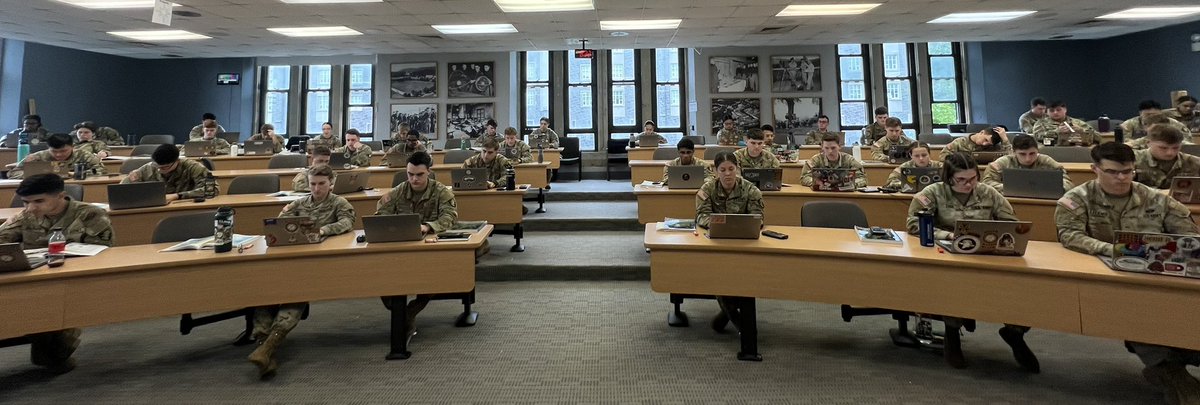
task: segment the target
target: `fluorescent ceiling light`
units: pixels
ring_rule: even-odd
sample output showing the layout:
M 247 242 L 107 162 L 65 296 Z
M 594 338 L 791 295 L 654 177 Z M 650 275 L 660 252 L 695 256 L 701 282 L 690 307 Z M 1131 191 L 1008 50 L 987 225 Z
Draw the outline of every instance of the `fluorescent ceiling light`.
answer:
M 284 3 L 295 4 L 324 4 L 347 3 L 373 3 L 383 2 L 383 0 L 279 0 Z
M 1002 12 L 980 12 L 954 13 L 948 14 L 927 22 L 936 24 L 943 23 L 951 24 L 956 23 L 975 23 L 998 22 L 1007 21 L 1035 13 L 1037 11 L 1006 11 Z
M 601 30 L 617 31 L 640 30 L 677 29 L 682 20 L 680 19 L 663 19 L 661 20 L 622 20 L 600 21 Z
M 155 0 L 57 0 L 57 1 L 75 6 L 92 9 L 116 9 L 139 8 L 154 8 Z M 176 4 L 172 3 L 172 6 L 179 6 Z
M 443 34 L 451 35 L 460 34 L 490 34 L 515 33 L 519 31 L 511 24 L 467 24 L 463 25 L 432 25 L 431 27 Z
M 208 39 L 212 37 L 181 30 L 145 30 L 143 31 L 114 31 L 108 32 L 108 34 L 138 41 L 144 41 L 148 42 L 163 41 L 191 40 Z
M 812 16 L 855 15 L 864 13 L 880 5 L 880 3 L 864 3 L 860 4 L 823 4 L 801 5 L 790 5 L 775 15 L 779 17 Z
M 1105 19 L 1162 19 L 1183 17 L 1195 14 L 1200 13 L 1200 6 L 1163 6 L 1161 7 L 1136 7 L 1113 13 L 1103 15 L 1096 18 Z
M 579 11 L 584 10 L 593 10 L 595 9 L 593 0 L 494 0 L 495 4 L 504 12 L 512 13 L 529 12 Z
M 318 37 L 341 36 L 348 36 L 363 35 L 360 32 L 345 26 L 330 26 L 326 27 L 292 27 L 268 28 L 268 30 L 279 34 L 291 37 Z

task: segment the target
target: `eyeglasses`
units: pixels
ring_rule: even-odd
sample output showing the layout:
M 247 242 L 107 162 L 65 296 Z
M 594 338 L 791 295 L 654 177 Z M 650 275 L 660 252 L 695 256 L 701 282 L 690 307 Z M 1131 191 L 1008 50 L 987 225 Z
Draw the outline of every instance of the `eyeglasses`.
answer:
M 1115 177 L 1122 176 L 1132 176 L 1137 171 L 1134 169 L 1117 170 L 1109 169 L 1100 169 L 1103 173 L 1109 176 Z

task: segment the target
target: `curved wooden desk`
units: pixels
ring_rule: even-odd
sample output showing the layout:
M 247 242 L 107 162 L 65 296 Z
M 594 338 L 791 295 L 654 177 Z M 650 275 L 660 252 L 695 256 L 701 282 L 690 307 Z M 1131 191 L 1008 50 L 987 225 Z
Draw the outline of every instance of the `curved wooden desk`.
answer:
M 671 161 L 663 160 L 631 160 L 629 164 L 631 171 L 631 183 L 637 185 L 645 181 L 660 182 L 663 175 L 663 169 Z M 880 186 L 886 184 L 887 179 L 898 165 L 894 165 L 875 161 L 868 161 L 863 163 L 869 185 Z M 1062 163 L 1074 184 L 1079 185 L 1091 180 L 1095 179 L 1095 173 L 1091 171 L 1089 163 Z M 784 183 L 799 184 L 802 172 L 803 161 L 780 163 L 783 170 L 783 179 Z M 986 166 L 980 166 L 980 171 L 985 170 Z

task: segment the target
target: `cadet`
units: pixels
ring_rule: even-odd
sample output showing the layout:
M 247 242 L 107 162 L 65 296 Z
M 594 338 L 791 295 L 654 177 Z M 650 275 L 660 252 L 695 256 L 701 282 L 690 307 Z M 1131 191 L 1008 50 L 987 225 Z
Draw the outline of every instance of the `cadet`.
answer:
M 96 124 L 90 121 L 85 121 L 74 126 L 74 133 L 78 140 L 74 145 L 75 150 L 92 153 L 99 159 L 110 156 L 109 146 L 105 141 L 94 139 L 97 132 Z
M 1196 113 L 1197 98 L 1189 95 L 1185 95 L 1176 99 L 1176 107 L 1164 111 L 1168 116 L 1186 125 L 1191 133 L 1200 133 L 1200 114 Z
M 322 237 L 343 234 L 353 229 L 355 218 L 355 209 L 345 198 L 331 193 L 334 172 L 328 165 L 322 165 L 310 169 L 307 177 L 312 193 L 288 204 L 280 213 L 280 217 L 298 216 L 311 218 L 319 229 L 319 233 Z M 248 357 L 249 361 L 257 366 L 262 378 L 270 377 L 277 371 L 277 364 L 274 354 L 289 332 L 298 324 L 307 303 L 301 302 L 258 307 L 254 308 L 254 321 L 252 337 L 259 344 Z
M 763 131 L 752 130 L 747 133 L 745 142 L 747 147 L 735 151 L 734 154 L 740 168 L 780 168 L 780 163 L 774 154 L 766 151 Z
M 166 195 L 166 202 L 170 202 L 181 199 L 203 197 L 205 193 L 205 178 L 209 173 L 208 169 L 196 161 L 180 158 L 178 148 L 174 145 L 164 144 L 158 146 L 152 154 L 152 161 L 135 170 L 122 180 L 121 184 L 140 182 L 153 182 L 160 181 L 165 183 Z
M 795 140 L 789 132 L 784 144 L 775 144 L 776 137 L 775 133 L 775 129 L 772 125 L 766 124 L 761 126 L 761 130 L 766 146 L 767 152 L 775 155 L 781 162 L 785 160 L 791 162 L 797 160 L 798 151 L 788 149 Z
M 890 162 L 889 156 L 890 150 L 893 145 L 907 146 L 916 141 L 904 135 L 901 122 L 898 118 L 890 117 L 885 120 L 884 126 L 886 131 L 884 137 L 880 138 L 873 143 L 871 148 L 873 160 L 885 162 Z
M 20 243 L 23 249 L 46 248 L 53 228 L 61 228 L 68 242 L 76 242 L 112 246 L 113 230 L 108 216 L 104 209 L 87 203 L 71 200 L 64 192 L 64 181 L 54 174 L 41 174 L 32 176 L 21 181 L 14 193 L 24 202 L 24 209 L 0 225 L 0 243 Z M 80 343 L 81 329 L 69 329 L 39 333 L 25 336 L 31 341 L 31 359 L 33 364 L 44 367 L 57 374 L 69 372 L 76 366 L 71 356 Z
M 1048 117 L 1034 125 L 1033 130 L 1030 134 L 1037 140 L 1045 145 L 1064 146 L 1089 146 L 1099 143 L 1100 137 L 1090 125 L 1083 121 L 1067 116 L 1067 106 L 1064 101 L 1055 100 L 1048 103 L 1049 111 Z
M 994 161 L 987 166 L 981 182 L 1003 193 L 1003 170 L 1011 168 L 1057 170 L 1062 173 L 1064 191 L 1069 190 L 1074 187 L 1064 167 L 1050 156 L 1040 154 L 1038 142 L 1031 136 L 1022 134 L 1014 137 L 1012 144 L 1014 150 L 1012 154 L 1000 158 Z
M 19 137 L 21 132 L 26 132 L 31 133 L 29 140 L 37 139 L 37 141 L 45 141 L 50 135 L 48 131 L 42 126 L 42 122 L 40 116 L 35 114 L 30 114 L 22 117 L 22 126 L 9 132 L 4 138 L 0 138 L 0 144 L 9 137 Z
M 886 129 L 885 125 L 886 121 L 889 117 L 889 111 L 887 107 L 877 107 L 874 111 L 874 122 L 863 128 L 861 138 L 859 142 L 860 145 L 870 145 L 879 139 L 883 138 L 886 134 Z
M 908 210 L 907 227 L 910 234 L 917 234 L 919 230 L 918 212 L 922 210 L 931 211 L 934 217 L 935 238 L 947 240 L 954 238 L 953 230 L 958 219 L 1017 221 L 1013 208 L 1003 195 L 989 186 L 979 183 L 979 172 L 977 163 L 971 155 L 966 153 L 954 153 L 943 157 L 942 182 L 930 185 L 915 195 Z M 999 330 L 1000 337 L 1010 346 L 1017 361 L 1025 370 L 1036 373 L 1040 371 L 1040 364 L 1022 338 L 1029 328 L 1007 324 Z M 960 329 L 962 325 L 962 319 L 948 316 L 942 316 L 946 328 L 945 332 L 944 357 L 953 368 L 966 368 L 966 361 L 961 349 Z
M 341 147 L 334 149 L 332 153 L 340 153 L 350 158 L 350 163 L 355 166 L 362 167 L 370 166 L 371 160 L 372 148 L 368 145 L 359 142 L 360 134 L 357 129 L 351 128 L 346 131 L 344 136 L 345 140 L 345 145 Z
M 280 153 L 283 149 L 286 143 L 285 139 L 275 133 L 275 127 L 271 124 L 264 124 L 260 127 L 260 131 L 247 139 L 247 141 L 262 141 L 269 140 L 273 142 L 273 153 Z
M 481 142 L 490 139 L 497 141 L 498 143 L 501 141 L 501 137 L 497 130 L 498 128 L 498 123 L 493 119 L 488 119 L 485 125 L 485 131 L 480 137 Z
M 500 145 L 501 154 L 517 164 L 534 162 L 530 146 L 526 143 L 518 139 L 518 131 L 512 127 L 507 127 L 504 131 L 504 137 L 503 141 Z
M 107 145 L 105 149 L 107 152 L 107 146 L 115 146 L 124 145 L 124 141 L 121 137 L 118 131 L 110 127 L 101 127 L 91 121 L 84 121 L 84 122 L 73 126 L 73 130 L 68 134 L 77 140 L 76 144 L 77 146 L 83 141 L 78 135 L 79 130 L 85 123 L 91 125 L 92 141 L 100 141 Z
M 420 142 L 420 134 L 417 130 L 407 131 L 406 137 L 403 142 L 398 142 L 391 146 L 386 152 L 382 161 L 382 165 L 387 166 L 389 163 L 387 154 L 397 153 L 405 155 L 410 155 L 418 151 L 426 151 L 426 146 Z
M 1021 131 L 1031 135 L 1036 124 L 1047 119 L 1047 103 L 1042 97 L 1035 97 L 1030 102 L 1030 110 L 1022 114 L 1019 118 L 1019 126 Z
M 333 133 L 333 125 L 329 122 L 322 123 L 322 132 L 319 136 L 309 139 L 307 143 L 307 149 L 310 151 L 315 150 L 316 147 L 320 146 L 324 146 L 332 150 L 342 146 L 342 140 Z
M 541 144 L 543 148 L 557 148 L 559 143 L 559 136 L 553 129 L 549 128 L 550 120 L 548 117 L 542 117 L 539 122 L 540 126 L 532 131 L 529 136 L 529 143 L 532 145 L 536 145 Z
M 1001 151 L 1007 153 L 1012 153 L 1012 146 L 1008 138 L 1005 128 L 998 126 L 999 127 L 985 129 L 973 134 L 966 136 L 958 137 L 944 147 L 941 155 L 943 158 L 948 155 L 959 152 L 973 153 L 978 152 Z
M 189 139 L 199 139 L 203 134 L 203 129 L 206 124 L 210 123 L 217 124 L 218 133 L 223 133 L 227 131 L 221 126 L 217 122 L 216 116 L 212 113 L 204 113 L 202 116 L 202 122 L 191 129 L 189 133 Z
M 1147 139 L 1148 149 L 1136 151 L 1136 181 L 1149 186 L 1164 189 L 1170 188 L 1171 180 L 1177 176 L 1200 176 L 1200 158 L 1180 151 L 1185 132 L 1174 127 L 1160 124 L 1154 124 L 1148 130 Z
M 1150 125 L 1159 124 L 1163 124 L 1175 127 L 1185 134 L 1190 135 L 1188 128 L 1183 124 L 1171 118 L 1162 112 L 1161 106 L 1157 101 L 1151 100 L 1143 100 L 1138 107 L 1139 114 L 1138 116 L 1125 121 L 1120 125 L 1126 137 L 1131 138 L 1143 138 L 1146 134 L 1146 130 Z M 1150 116 L 1161 116 L 1151 120 Z
M 916 192 L 911 189 L 906 189 L 906 185 L 902 180 L 902 169 L 909 168 L 922 168 L 929 167 L 940 168 L 943 166 L 941 161 L 932 161 L 929 144 L 920 141 L 909 144 L 908 151 L 911 158 L 910 160 L 901 164 L 891 172 L 887 180 L 884 187 L 904 192 Z
M 463 164 L 463 168 L 485 168 L 489 170 L 488 188 L 503 188 L 507 186 L 507 180 L 506 171 L 513 168 L 508 159 L 498 154 L 499 147 L 496 142 L 488 140 L 483 143 L 481 153 L 475 155 L 467 159 Z
M 695 157 L 695 146 L 693 140 L 686 138 L 682 138 L 677 144 L 677 149 L 679 156 L 667 164 L 667 166 L 704 166 L 704 177 L 706 181 L 714 177 L 713 167 L 706 162 Z M 663 186 L 668 186 L 668 170 L 665 166 L 662 183 Z
M 807 145 L 820 145 L 825 135 L 831 134 L 837 137 L 838 133 L 829 131 L 830 118 L 825 115 L 820 115 L 817 121 L 818 129 L 809 132 L 806 136 L 804 144 Z
M 100 175 L 106 174 L 106 169 L 97 157 L 93 154 L 75 149 L 71 142 L 71 138 L 65 134 L 53 134 L 46 141 L 49 148 L 29 155 L 10 170 L 8 176 L 12 179 L 19 179 L 23 177 L 24 165 L 28 162 L 40 161 L 57 162 L 66 166 L 65 171 L 74 171 L 76 163 L 83 163 L 85 166 L 84 170 L 90 172 L 94 170 Z
M 1191 134 L 1181 125 L 1168 125 L 1173 121 L 1163 113 L 1153 113 L 1140 118 L 1143 128 L 1138 135 L 1139 137 L 1131 139 L 1127 136 L 1126 144 L 1136 151 L 1148 148 L 1149 137 L 1145 136 L 1147 134 L 1146 129 L 1156 125 L 1161 125 L 1173 126 L 1181 131 L 1184 135 L 1182 140 L 1182 144 L 1189 145 L 1193 144 Z
M 823 168 L 855 169 L 855 187 L 866 187 L 866 176 L 862 163 L 850 155 L 842 152 L 838 137 L 831 134 L 822 139 L 820 154 L 814 156 L 806 162 L 802 168 L 801 184 L 810 187 L 814 186 L 813 169 Z
M 223 138 L 216 137 L 217 131 L 217 127 L 215 123 L 207 123 L 203 129 L 203 135 L 199 140 L 207 141 L 212 143 L 213 149 L 207 152 L 208 155 L 228 155 L 230 152 L 231 146 L 228 141 Z
M 707 181 L 697 192 L 695 197 L 696 215 L 696 226 L 709 228 L 711 214 L 764 214 L 764 205 L 761 191 L 751 182 L 741 177 L 736 157 L 728 151 L 717 153 L 714 160 L 717 176 Z M 741 309 L 731 303 L 728 297 L 718 296 L 717 300 L 721 310 L 712 321 L 711 326 L 715 331 L 722 332 L 732 319 L 735 327 L 741 328 Z
M 723 146 L 738 146 L 739 141 L 741 141 L 743 137 L 735 128 L 735 122 L 733 116 L 727 115 L 722 118 L 722 128 L 717 132 L 718 145 Z
M 641 145 L 637 143 L 640 142 L 642 136 L 650 136 L 657 137 L 657 144 L 663 144 L 667 143 L 666 138 L 656 132 L 657 126 L 652 120 L 646 120 L 643 126 L 644 132 L 631 136 L 631 143 L 637 146 L 658 146 L 656 145 Z
M 376 215 L 419 214 L 422 222 L 421 229 L 422 234 L 436 234 L 451 228 L 457 220 L 457 209 L 454 195 L 450 187 L 430 178 L 432 159 L 426 152 L 417 152 L 410 155 L 407 165 L 407 181 L 398 185 L 382 196 L 377 205 Z M 411 336 L 415 330 L 413 321 L 418 313 L 426 307 L 432 295 L 419 295 L 407 305 L 407 335 Z
M 315 168 L 328 165 L 331 158 L 332 153 L 331 149 L 325 146 L 317 146 L 313 151 L 311 155 L 311 162 L 308 169 L 297 174 L 292 181 L 293 191 L 300 192 L 309 192 L 309 173 Z

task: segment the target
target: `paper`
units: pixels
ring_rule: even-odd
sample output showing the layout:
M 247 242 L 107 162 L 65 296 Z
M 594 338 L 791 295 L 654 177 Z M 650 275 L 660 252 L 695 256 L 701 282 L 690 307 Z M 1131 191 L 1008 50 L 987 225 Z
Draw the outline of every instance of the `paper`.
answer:
M 168 252 L 190 250 L 206 250 L 214 248 L 214 241 L 215 237 L 211 236 L 202 238 L 193 238 L 161 250 L 158 252 Z M 249 235 L 233 234 L 233 247 L 236 248 L 249 244 L 262 237 L 262 235 Z
M 153 13 L 151 21 L 154 23 L 167 26 L 171 26 L 173 4 L 171 2 L 164 0 L 155 0 Z
M 107 246 L 101 245 L 72 242 L 66 245 L 64 252 L 66 256 L 93 256 L 107 249 Z M 40 248 L 36 249 L 30 249 L 24 251 L 27 256 L 38 255 L 42 255 L 48 252 L 48 248 Z

